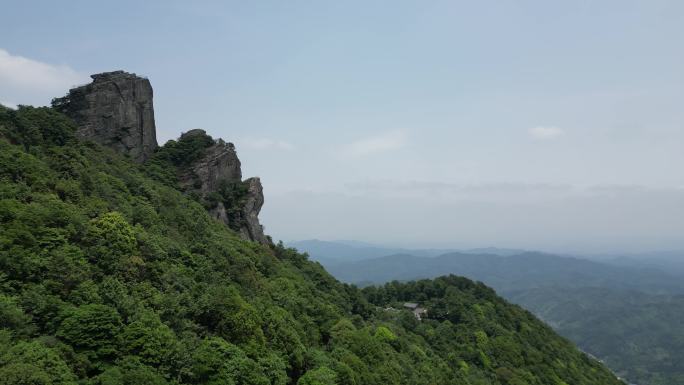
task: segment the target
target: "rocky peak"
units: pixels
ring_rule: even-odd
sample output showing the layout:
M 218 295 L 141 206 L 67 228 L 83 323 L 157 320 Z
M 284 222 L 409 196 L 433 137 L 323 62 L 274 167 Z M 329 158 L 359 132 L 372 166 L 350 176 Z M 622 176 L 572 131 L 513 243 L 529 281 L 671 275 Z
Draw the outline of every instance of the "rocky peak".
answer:
M 71 117 L 77 123 L 77 135 L 82 139 L 92 141 L 128 155 L 137 162 L 144 162 L 151 157 L 157 148 L 156 131 L 153 106 L 153 92 L 149 80 L 123 71 L 115 71 L 91 75 L 93 81 L 89 84 L 71 89 L 66 97 L 53 99 L 53 107 Z M 171 156 L 171 162 L 177 169 L 180 186 L 188 193 L 196 194 L 207 207 L 211 214 L 239 233 L 243 238 L 270 245 L 270 239 L 264 235 L 263 229 L 258 220 L 258 215 L 264 202 L 263 190 L 259 178 L 252 178 L 242 181 L 241 164 L 233 144 L 220 139 L 214 140 L 202 129 L 193 129 L 181 135 L 176 145 L 182 149 Z M 168 150 L 165 145 L 160 152 Z
M 198 193 L 207 206 L 210 214 L 238 232 L 243 238 L 269 245 L 270 241 L 265 235 L 263 227 L 259 222 L 258 215 L 264 202 L 263 189 L 259 178 L 255 177 L 242 181 L 241 165 L 233 143 L 227 143 L 221 139 L 214 140 L 202 129 L 193 129 L 181 135 L 179 142 L 188 145 L 193 142 L 200 146 L 204 146 L 199 157 L 191 161 L 189 165 L 180 171 L 179 181 L 185 191 Z
M 114 71 L 91 75 L 93 81 L 89 84 L 71 89 L 67 96 L 53 100 L 53 106 L 73 118 L 77 124 L 77 135 L 85 140 L 90 140 L 128 155 L 137 162 L 143 162 L 148 159 L 157 147 L 153 105 L 153 92 L 149 80 L 123 71 Z

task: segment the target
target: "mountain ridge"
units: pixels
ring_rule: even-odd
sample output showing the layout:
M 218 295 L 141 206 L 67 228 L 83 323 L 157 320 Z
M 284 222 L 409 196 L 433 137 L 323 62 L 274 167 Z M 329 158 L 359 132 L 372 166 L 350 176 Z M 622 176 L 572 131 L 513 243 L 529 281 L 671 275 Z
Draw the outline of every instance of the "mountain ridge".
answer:
M 374 283 L 379 284 L 393 280 L 409 280 L 435 277 L 447 273 L 454 273 L 485 282 L 502 292 L 523 288 L 529 288 L 530 283 L 538 286 L 559 285 L 606 286 L 627 288 L 636 288 L 654 293 L 684 293 L 684 285 L 677 275 L 663 272 L 655 268 L 636 268 L 628 266 L 615 266 L 599 261 L 594 261 L 578 257 L 564 256 L 540 252 L 525 252 L 513 255 L 479 254 L 464 252 L 451 252 L 430 257 L 412 255 L 409 251 L 386 256 L 353 260 L 325 259 L 320 260 L 337 278 L 350 283 Z M 520 282 L 511 283 L 517 276 Z

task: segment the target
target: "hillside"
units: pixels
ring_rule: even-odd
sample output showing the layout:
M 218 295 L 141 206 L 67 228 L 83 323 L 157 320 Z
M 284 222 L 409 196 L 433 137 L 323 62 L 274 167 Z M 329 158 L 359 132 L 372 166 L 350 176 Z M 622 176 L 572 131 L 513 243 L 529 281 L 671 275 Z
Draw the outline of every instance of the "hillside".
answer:
M 263 228 L 255 221 L 264 198 L 254 179 L 242 180 L 234 147 L 198 131 L 158 148 L 148 136 L 153 130 L 151 100 L 130 100 L 125 87 L 108 97 L 89 98 L 88 92 L 111 86 L 102 84 L 71 93 L 81 104 L 59 99 L 53 108 L 0 109 L 0 384 L 384 384 L 467 384 L 608 385 L 621 383 L 602 365 L 582 353 L 526 311 L 499 298 L 491 288 L 456 276 L 363 290 L 341 283 L 304 255 L 261 237 Z M 401 307 L 403 301 L 417 301 L 430 310 L 421 322 Z M 139 120 L 127 121 L 119 111 L 138 111 Z M 124 78 L 135 90 L 146 85 L 138 78 Z M 78 111 L 81 120 L 74 118 L 73 109 L 87 107 Z M 94 77 L 96 83 L 110 78 Z
M 494 288 L 508 300 L 531 311 L 585 351 L 599 358 L 618 374 L 631 382 L 643 385 L 663 385 L 684 384 L 684 366 L 679 358 L 684 351 L 684 327 L 682 310 L 684 290 L 684 282 L 673 267 L 666 272 L 654 263 L 627 264 L 624 260 L 601 262 L 537 253 L 526 253 L 506 257 L 490 254 L 449 253 L 432 258 L 403 254 L 358 260 L 322 259 L 324 266 L 336 277 L 345 282 L 361 284 L 380 284 L 396 280 L 405 281 L 422 278 L 431 278 L 446 274 L 456 274 L 480 281 Z M 359 255 L 363 255 L 365 249 L 359 249 Z
M 598 288 L 544 288 L 508 293 L 507 298 L 533 312 L 560 333 L 573 341 L 584 350 L 602 359 L 609 366 L 623 377 L 637 384 L 660 385 L 684 384 L 684 367 L 681 358 L 684 347 L 684 296 L 654 295 L 633 291 Z

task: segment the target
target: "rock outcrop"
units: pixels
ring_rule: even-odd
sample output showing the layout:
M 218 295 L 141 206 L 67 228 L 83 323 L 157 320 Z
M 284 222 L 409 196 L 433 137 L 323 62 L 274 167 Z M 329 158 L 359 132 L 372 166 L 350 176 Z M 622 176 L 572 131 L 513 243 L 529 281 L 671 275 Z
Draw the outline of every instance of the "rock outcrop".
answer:
M 264 233 L 263 227 L 259 222 L 258 215 L 264 203 L 263 189 L 259 178 L 255 177 L 242 181 L 241 164 L 234 147 L 233 143 L 227 143 L 221 139 L 215 140 L 208 136 L 204 130 L 194 129 L 181 135 L 179 142 L 195 141 L 199 143 L 208 142 L 208 146 L 202 149 L 201 156 L 194 160 L 186 167 L 180 171 L 179 180 L 182 188 L 186 191 L 198 193 L 209 206 L 208 210 L 212 216 L 221 221 L 238 232 L 243 238 L 265 244 L 272 243 Z
M 233 143 L 226 143 L 222 139 L 218 139 L 210 146 L 204 149 L 202 157 L 192 163 L 189 169 L 180 178 L 182 185 L 187 188 L 193 184 L 196 189 L 198 186 L 202 195 L 206 195 L 211 192 L 218 191 L 220 181 L 237 182 L 242 182 L 241 164 L 238 158 Z M 179 141 L 189 140 L 197 136 L 207 136 L 206 131 L 199 129 L 193 129 L 181 135 Z
M 89 84 L 71 89 L 66 97 L 53 99 L 53 107 L 71 117 L 77 123 L 77 136 L 84 140 L 92 141 L 128 155 L 137 162 L 146 162 L 158 148 L 153 106 L 153 91 L 149 80 L 123 71 L 114 71 L 91 75 L 93 81 Z M 237 156 L 234 145 L 221 139 L 213 140 L 204 130 L 196 129 L 182 134 L 179 142 L 192 142 L 190 157 L 179 160 L 173 164 L 179 170 L 178 181 L 185 192 L 196 194 L 208 208 L 210 214 L 233 229 L 246 239 L 266 244 L 271 243 L 259 222 L 258 215 L 264 202 L 263 190 L 259 178 L 252 178 L 242 181 L 241 163 Z
M 263 187 L 262 186 L 259 177 L 253 177 L 243 181 L 247 186 L 247 192 L 244 203 L 241 208 L 245 226 L 240 230 L 243 237 L 265 244 L 272 243 L 264 233 L 263 227 L 259 222 L 258 215 L 264 203 Z
M 53 100 L 53 106 L 74 119 L 78 126 L 77 135 L 85 140 L 89 140 L 114 149 L 129 156 L 137 162 L 143 162 L 148 159 L 157 147 L 156 132 L 153 105 L 153 91 L 149 80 L 123 71 L 116 71 L 90 75 L 94 82 L 70 90 L 68 96 Z

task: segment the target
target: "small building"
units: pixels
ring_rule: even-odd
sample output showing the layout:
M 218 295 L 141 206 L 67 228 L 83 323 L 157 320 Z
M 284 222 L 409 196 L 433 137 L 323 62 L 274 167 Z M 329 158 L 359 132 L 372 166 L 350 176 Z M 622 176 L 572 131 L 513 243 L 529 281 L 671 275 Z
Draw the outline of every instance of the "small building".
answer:
M 403 307 L 411 311 L 412 311 L 417 320 L 422 320 L 422 316 L 423 317 L 427 315 L 427 309 L 422 307 L 417 303 L 410 303 L 406 302 L 408 303 L 404 303 Z

